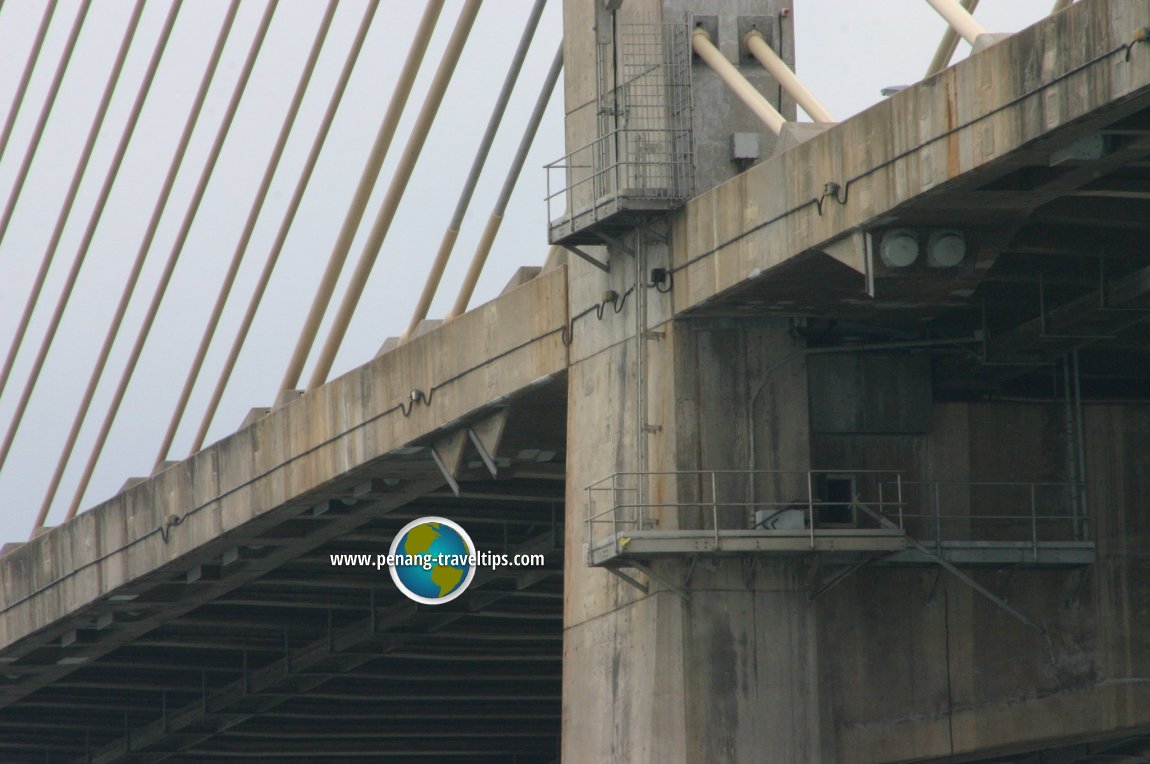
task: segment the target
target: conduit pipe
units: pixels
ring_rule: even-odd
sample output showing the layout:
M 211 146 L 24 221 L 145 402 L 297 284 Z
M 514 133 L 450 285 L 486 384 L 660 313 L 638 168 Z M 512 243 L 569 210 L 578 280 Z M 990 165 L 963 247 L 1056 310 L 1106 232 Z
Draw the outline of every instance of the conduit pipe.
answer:
M 986 30 L 976 21 L 969 11 L 955 0 L 926 0 L 930 5 L 942 16 L 955 32 L 970 44 L 973 45 L 979 36 L 985 34 Z
M 143 11 L 144 0 L 137 0 L 123 37 L 89 130 L 77 164 L 43 256 L 2 368 L 0 368 L 0 394 L 4 390 L 48 274 L 81 183 L 84 176 L 125 61 Z
M 1052 9 L 1051 12 L 1052 15 L 1061 11 L 1065 9 L 1074 3 L 1074 0 L 1056 0 Z
M 156 287 L 132 349 L 126 363 L 66 515 L 67 520 L 73 518 L 78 510 L 119 409 L 184 246 L 213 172 L 275 11 L 279 0 L 270 0 L 266 6 L 211 146 Z M 165 195 L 155 208 L 157 224 L 167 200 Z M 213 56 L 217 63 L 223 48 Z M 194 127 L 194 120 L 189 122 L 189 126 Z
M 953 27 L 948 25 L 945 31 L 925 76 L 929 77 L 947 68 L 957 49 L 959 38 Z M 973 13 L 977 7 L 979 0 L 961 0 L 963 8 L 969 13 Z
M 181 6 L 180 0 L 176 0 L 169 9 L 135 99 L 84 231 L 78 248 L 28 376 L 3 441 L 0 445 L 0 468 L 3 467 L 26 410 L 76 282 L 132 136 Z M 36 527 L 42 526 L 44 517 L 40 519 Z
M 47 95 L 34 128 L 29 145 L 23 156 L 23 160 L 18 170 L 5 207 L 0 216 L 0 243 L 4 238 L 16 205 L 36 154 L 47 123 L 89 9 L 91 0 L 83 0 L 79 8 L 48 90 Z
M 757 29 L 753 29 L 743 37 L 745 47 L 811 118 L 815 122 L 831 123 L 836 121 L 816 97 L 808 90 L 784 61 L 769 46 L 761 33 Z
M 237 13 L 239 0 L 232 0 L 228 8 L 191 109 L 170 164 L 142 242 L 122 293 L 83 397 L 39 512 L 34 530 L 42 525 L 52 504 L 109 356 L 125 314 L 164 207 L 173 185 L 217 65 Z
M 406 188 L 468 37 L 480 7 L 480 0 L 466 0 L 463 6 L 429 90 L 370 231 L 319 356 L 307 387 L 310 390 L 325 383 L 374 264 Z
M 50 0 L 46 7 L 31 47 L 23 70 L 12 99 L 3 127 L 0 131 L 0 158 L 4 154 L 19 111 L 22 105 L 34 68 L 39 56 L 57 4 L 57 0 Z
M 428 0 L 388 106 L 367 159 L 319 285 L 281 383 L 280 390 L 285 392 L 296 388 L 327 309 L 378 176 L 444 4 L 443 0 Z
M 400 339 L 401 343 L 407 341 L 425 317 L 436 294 L 445 268 L 454 248 L 455 243 L 475 188 L 502 119 L 547 0 L 536 0 L 528 19 L 497 99 L 451 220 L 445 232 L 431 269 L 408 326 Z
M 366 7 L 356 35 L 347 53 L 342 71 L 329 99 L 328 105 L 310 149 L 259 278 L 239 327 L 189 451 L 189 456 L 200 450 L 205 440 L 265 292 L 327 137 L 379 4 L 379 0 L 372 0 Z
M 192 392 L 199 377 L 202 366 L 243 260 L 297 115 L 336 10 L 338 0 L 330 0 L 321 20 L 280 129 L 233 254 L 174 411 L 156 457 L 154 469 L 159 468 L 166 458 L 183 417 Z
M 746 79 L 725 57 L 714 45 L 706 28 L 696 27 L 692 35 L 692 47 L 695 52 L 720 78 L 743 103 L 777 136 L 786 120 Z
M 558 79 L 563 67 L 563 47 L 561 41 L 529 119 L 501 190 L 481 237 L 453 307 L 446 316 L 444 320 L 452 320 L 466 311 L 475 288 L 502 222 L 505 211 Z

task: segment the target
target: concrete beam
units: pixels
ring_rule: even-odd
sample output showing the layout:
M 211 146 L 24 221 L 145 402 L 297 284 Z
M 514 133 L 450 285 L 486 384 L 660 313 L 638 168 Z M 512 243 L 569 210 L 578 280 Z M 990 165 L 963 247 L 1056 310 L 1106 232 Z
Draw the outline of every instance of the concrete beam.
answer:
M 822 249 L 848 232 L 891 221 L 909 210 L 1009 168 L 1014 156 L 1038 144 L 1053 150 L 1150 105 L 1150 46 L 1140 45 L 1128 50 L 1135 30 L 1147 23 L 1145 4 L 1135 0 L 1077 4 L 952 67 L 935 78 L 906 89 L 866 111 L 807 140 L 690 201 L 674 219 L 672 267 L 675 271 L 674 312 L 678 313 L 698 305 L 806 251 Z
M 0 558 L 0 649 L 9 648 L 44 629 L 61 628 L 68 618 L 90 611 L 132 582 L 152 574 L 171 575 L 210 559 L 237 543 L 222 536 L 259 528 L 261 522 L 304 510 L 367 478 L 370 465 L 396 451 L 520 392 L 566 368 L 567 352 L 560 335 L 566 322 L 566 268 L 557 268 L 440 328 L 278 408 L 242 430 Z

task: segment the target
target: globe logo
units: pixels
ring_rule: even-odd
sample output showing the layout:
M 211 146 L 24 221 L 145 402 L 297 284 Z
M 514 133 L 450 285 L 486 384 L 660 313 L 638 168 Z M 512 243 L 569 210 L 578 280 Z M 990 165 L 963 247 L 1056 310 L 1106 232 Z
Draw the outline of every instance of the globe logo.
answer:
M 389 558 L 395 561 L 390 566 L 391 576 L 397 587 L 409 598 L 419 603 L 434 605 L 447 603 L 460 596 L 471 583 L 475 575 L 476 549 L 468 533 L 455 522 L 442 517 L 430 516 L 417 519 L 404 526 L 392 541 Z

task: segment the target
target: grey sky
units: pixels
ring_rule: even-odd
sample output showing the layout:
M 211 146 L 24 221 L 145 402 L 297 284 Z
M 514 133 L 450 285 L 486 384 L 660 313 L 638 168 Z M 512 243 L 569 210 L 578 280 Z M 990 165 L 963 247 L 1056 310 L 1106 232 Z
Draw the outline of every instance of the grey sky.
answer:
M 26 537 L 93 365 L 226 7 L 224 0 L 186 2 L 84 269 L 9 461 L 0 474 L 0 541 Z M 281 2 L 229 139 L 83 506 L 108 498 L 130 476 L 148 472 L 325 4 Z M 233 431 L 250 408 L 271 403 L 418 19 L 421 4 L 384 0 L 208 442 Z M 371 358 L 386 337 L 399 334 L 406 325 L 531 5 L 503 0 L 484 6 L 333 371 L 333 377 Z M 837 118 L 844 119 L 878 100 L 880 87 L 921 79 L 944 27 L 942 20 L 921 0 L 800 0 L 795 11 L 798 73 Z M 8 233 L 0 246 L 0 353 L 6 353 L 132 7 L 128 0 L 95 0 Z M 58 521 L 67 505 L 190 196 L 264 4 L 244 2 L 125 322 L 49 521 Z M 345 0 L 340 7 L 221 326 L 172 453 L 183 457 L 276 229 L 363 8 L 362 0 Z M 13 377 L 0 400 L 0 427 L 6 428 L 93 204 L 167 7 L 149 2 Z M 550 1 L 463 229 L 431 316 L 442 315 L 451 304 L 561 34 L 559 0 Z M 519 265 L 540 264 L 546 253 L 543 164 L 562 155 L 561 94 L 556 95 L 529 158 L 473 305 L 494 297 Z M 80 0 L 61 0 L 0 170 L 0 203 L 6 202 Z M 37 0 L 8 0 L 0 11 L 0 120 L 5 116 L 45 4 Z M 449 1 L 368 209 L 369 220 L 377 208 L 460 6 Z M 1047 13 L 1053 0 L 983 0 L 976 15 L 989 31 L 1016 31 Z M 349 265 L 360 256 L 363 230 L 350 251 Z

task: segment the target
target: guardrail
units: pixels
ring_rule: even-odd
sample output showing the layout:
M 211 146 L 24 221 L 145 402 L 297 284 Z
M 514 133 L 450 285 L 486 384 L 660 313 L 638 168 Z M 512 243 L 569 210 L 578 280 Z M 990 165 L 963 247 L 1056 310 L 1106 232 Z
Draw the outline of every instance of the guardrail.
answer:
M 919 540 L 933 545 L 937 554 L 947 541 L 1029 541 L 1036 555 L 1039 543 L 1051 541 L 1089 541 L 1089 521 L 1083 509 L 1086 484 L 1081 482 L 1035 481 L 913 481 L 900 480 L 897 487 L 907 506 L 900 508 L 897 524 L 913 533 Z M 1025 511 L 1011 510 L 1021 506 Z
M 1040 543 L 1088 540 L 1088 519 L 1081 511 L 1084 482 L 1001 481 L 907 481 L 899 470 L 822 469 L 818 470 L 709 470 L 654 472 L 616 472 L 586 487 L 587 538 L 591 549 L 608 542 L 619 544 L 620 534 L 647 531 L 713 531 L 717 546 L 723 530 L 758 530 L 765 534 L 805 532 L 813 549 L 820 532 L 898 528 L 940 552 L 947 542 L 980 542 L 1029 543 L 1037 560 Z M 672 496 L 673 500 L 650 500 L 650 496 Z
M 639 202 L 646 200 L 681 202 L 693 195 L 693 169 L 688 137 L 684 129 L 617 128 L 544 166 L 547 178 L 546 201 L 548 220 L 553 224 L 568 211 L 571 220 L 587 216 L 590 223 L 621 210 L 624 201 Z M 555 180 L 554 173 L 562 173 L 561 180 Z M 641 202 L 627 207 L 642 207 Z

